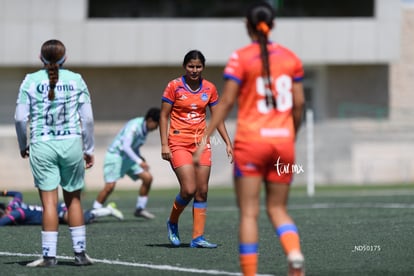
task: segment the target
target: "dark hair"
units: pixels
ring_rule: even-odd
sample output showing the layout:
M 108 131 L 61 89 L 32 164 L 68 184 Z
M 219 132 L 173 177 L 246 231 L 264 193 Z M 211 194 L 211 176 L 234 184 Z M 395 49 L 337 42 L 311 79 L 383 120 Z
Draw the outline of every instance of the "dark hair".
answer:
M 266 102 L 268 106 L 270 105 L 274 108 L 276 108 L 276 101 L 274 96 L 272 92 L 272 83 L 270 71 L 269 59 L 269 55 L 267 47 L 268 41 L 268 36 L 270 31 L 273 27 L 273 20 L 275 16 L 275 11 L 269 3 L 261 1 L 254 4 L 250 6 L 247 12 L 247 23 L 250 33 L 257 35 L 261 51 L 262 69 L 262 73 L 265 84 Z
M 190 50 L 185 56 L 183 62 L 183 67 L 185 67 L 190 60 L 195 59 L 199 59 L 204 67 L 205 67 L 205 58 L 201 51 L 197 50 Z
M 151 108 L 147 111 L 147 112 L 145 116 L 145 120 L 149 119 L 149 118 L 153 120 L 153 121 L 158 123 L 160 118 L 160 109 L 155 107 Z
M 58 81 L 59 75 L 59 69 L 65 61 L 65 47 L 63 43 L 58 40 L 52 39 L 44 42 L 41 48 L 41 55 L 40 57 L 48 73 L 49 81 L 49 91 L 48 96 L 49 100 L 54 100 L 55 97 L 54 90 Z

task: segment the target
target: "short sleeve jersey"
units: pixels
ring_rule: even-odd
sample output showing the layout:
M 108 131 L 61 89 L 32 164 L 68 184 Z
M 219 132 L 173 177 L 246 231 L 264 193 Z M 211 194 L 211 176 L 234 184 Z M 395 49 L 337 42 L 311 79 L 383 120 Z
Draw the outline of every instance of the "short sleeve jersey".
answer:
M 191 91 L 186 85 L 184 76 L 170 81 L 165 89 L 161 100 L 170 104 L 173 106 L 170 116 L 169 143 L 189 145 L 187 144 L 199 143 L 204 133 L 206 126 L 206 111 L 208 106 L 215 106 L 218 102 L 218 93 L 214 84 L 202 78 L 200 89 L 196 92 Z
M 109 147 L 108 152 L 114 153 L 119 155 L 125 157 L 126 155 L 123 150 L 123 142 L 125 137 L 129 137 L 132 142 L 131 147 L 139 157 L 139 148 L 145 143 L 147 136 L 148 132 L 146 127 L 145 118 L 143 117 L 138 117 L 128 121 L 122 129 L 117 135 Z
M 224 70 L 224 79 L 234 79 L 240 86 L 238 98 L 238 113 L 237 128 L 235 137 L 235 141 L 262 141 L 273 142 L 292 141 L 295 137 L 292 112 L 293 99 L 292 94 L 292 86 L 293 82 L 301 81 L 304 75 L 303 67 L 301 62 L 295 54 L 286 48 L 276 43 L 269 43 L 268 46 L 270 70 L 272 85 L 272 91 L 275 96 L 277 105 L 276 109 L 267 106 L 265 98 L 264 81 L 262 74 L 262 62 L 260 52 L 260 46 L 257 42 L 253 42 L 245 47 L 233 52 Z
M 81 136 L 81 126 L 79 122 L 79 116 L 78 109 L 81 103 L 91 103 L 89 91 L 81 75 L 65 69 L 59 69 L 59 79 L 54 90 L 55 94 L 55 100 L 48 100 L 49 84 L 49 78 L 46 70 L 43 69 L 27 75 L 20 86 L 17 104 L 23 104 L 30 105 L 30 127 L 31 143 L 42 141 L 63 139 Z

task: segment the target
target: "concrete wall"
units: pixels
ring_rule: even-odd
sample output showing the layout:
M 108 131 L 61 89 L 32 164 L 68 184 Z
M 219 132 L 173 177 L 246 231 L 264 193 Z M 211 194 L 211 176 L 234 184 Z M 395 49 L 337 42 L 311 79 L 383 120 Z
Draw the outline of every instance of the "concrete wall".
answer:
M 37 66 L 40 46 L 47 39 L 58 38 L 66 44 L 69 58 L 74 65 L 89 66 L 114 66 L 179 65 L 186 51 L 193 48 L 199 48 L 206 54 L 211 65 L 223 65 L 233 50 L 245 44 L 249 41 L 242 18 L 218 20 L 208 19 L 87 19 L 87 0 L 0 0 L 0 42 L 0 66 Z M 328 18 L 313 19 L 307 18 L 277 19 L 276 28 L 272 33 L 272 39 L 291 48 L 308 64 L 329 64 L 386 63 L 398 59 L 400 36 L 400 0 L 376 0 L 375 18 L 370 19 Z

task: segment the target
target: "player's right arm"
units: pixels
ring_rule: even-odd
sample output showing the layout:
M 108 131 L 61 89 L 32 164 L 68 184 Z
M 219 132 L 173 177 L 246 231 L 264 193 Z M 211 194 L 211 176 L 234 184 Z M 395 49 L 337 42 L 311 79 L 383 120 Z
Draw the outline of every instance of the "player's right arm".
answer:
M 30 106 L 26 104 L 24 104 L 18 103 L 16 107 L 15 114 L 15 127 L 19 146 L 20 152 L 22 158 L 25 158 L 29 156 L 29 147 L 27 144 L 27 125 L 30 112 Z
M 168 122 L 169 118 L 172 108 L 172 104 L 169 103 L 165 101 L 163 101 L 161 107 L 159 125 L 161 144 L 162 147 L 161 152 L 162 158 L 169 161 L 171 158 L 171 153 L 170 149 L 168 145 Z

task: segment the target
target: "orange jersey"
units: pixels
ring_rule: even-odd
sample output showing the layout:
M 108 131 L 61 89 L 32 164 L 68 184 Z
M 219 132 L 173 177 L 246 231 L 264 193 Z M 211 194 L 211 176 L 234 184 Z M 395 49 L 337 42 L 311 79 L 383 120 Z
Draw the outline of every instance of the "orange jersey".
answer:
M 218 93 L 214 84 L 204 79 L 201 81 L 200 89 L 196 92 L 191 91 L 186 85 L 184 77 L 181 77 L 170 81 L 165 89 L 161 100 L 173 105 L 170 116 L 169 141 L 170 143 L 179 144 L 186 144 L 199 143 L 205 131 L 206 125 L 206 112 L 207 106 L 215 106 L 218 102 Z
M 239 83 L 240 87 L 238 98 L 238 112 L 237 129 L 234 141 L 267 142 L 273 143 L 278 142 L 294 141 L 295 137 L 292 110 L 293 101 L 292 92 L 292 86 L 293 82 L 302 80 L 304 73 L 302 64 L 298 57 L 292 52 L 279 44 L 273 43 L 268 44 L 270 71 L 272 86 L 272 91 L 275 96 L 277 105 L 276 109 L 267 106 L 265 96 L 265 82 L 262 76 L 262 62 L 260 54 L 260 47 L 258 43 L 254 42 L 245 47 L 235 51 L 231 56 L 225 68 L 224 73 L 224 78 L 234 80 Z

